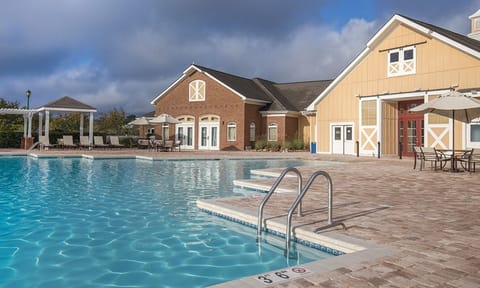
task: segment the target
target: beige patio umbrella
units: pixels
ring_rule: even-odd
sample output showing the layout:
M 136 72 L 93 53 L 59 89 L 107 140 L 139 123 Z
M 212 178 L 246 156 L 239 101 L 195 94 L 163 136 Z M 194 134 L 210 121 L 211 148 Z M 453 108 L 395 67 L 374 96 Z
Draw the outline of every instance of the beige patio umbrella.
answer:
M 141 118 L 136 118 L 136 119 L 128 123 L 127 125 L 141 126 L 143 134 L 145 134 L 144 127 L 150 125 L 150 124 L 147 118 L 145 117 L 139 117 Z
M 178 120 L 172 116 L 168 114 L 164 113 L 165 114 L 161 114 L 150 120 L 148 121 L 152 124 L 161 124 L 165 123 L 172 124 L 178 124 L 182 122 Z M 166 139 L 166 135 L 161 135 L 163 136 L 161 137 L 164 139 Z M 162 134 L 164 133 L 164 130 L 162 128 Z
M 433 113 L 444 116 L 466 123 L 470 123 L 474 119 L 480 117 L 480 100 L 471 97 L 455 91 L 451 91 L 433 100 L 410 109 L 409 111 L 415 113 Z M 455 125 L 453 125 L 452 132 L 452 149 L 454 149 L 454 145 Z
M 177 124 L 182 123 L 172 116 L 168 114 L 164 113 L 148 121 L 151 122 L 149 123 L 156 124 L 168 123 L 171 124 Z

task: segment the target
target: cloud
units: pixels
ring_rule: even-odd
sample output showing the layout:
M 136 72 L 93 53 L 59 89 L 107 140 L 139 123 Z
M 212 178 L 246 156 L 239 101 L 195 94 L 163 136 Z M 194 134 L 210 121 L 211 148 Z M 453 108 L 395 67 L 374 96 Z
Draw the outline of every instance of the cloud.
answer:
M 188 65 L 194 63 L 249 78 L 259 77 L 278 82 L 286 82 L 334 78 L 359 53 L 374 34 L 394 13 L 399 13 L 462 33 L 468 33 L 469 25 L 467 17 L 480 8 L 480 0 L 456 0 L 394 1 L 366 0 L 353 6 L 350 1 L 316 0 L 297 1 L 255 0 L 234 1 L 198 0 L 143 0 L 139 3 L 127 0 L 107 0 L 101 1 L 79 0 L 55 1 L 17 0 L 3 3 L 0 12 L 0 97 L 12 101 L 25 102 L 24 90 L 32 90 L 31 104 L 41 105 L 67 95 L 92 105 L 104 111 L 114 107 L 138 114 L 153 110 L 150 101 L 177 79 Z

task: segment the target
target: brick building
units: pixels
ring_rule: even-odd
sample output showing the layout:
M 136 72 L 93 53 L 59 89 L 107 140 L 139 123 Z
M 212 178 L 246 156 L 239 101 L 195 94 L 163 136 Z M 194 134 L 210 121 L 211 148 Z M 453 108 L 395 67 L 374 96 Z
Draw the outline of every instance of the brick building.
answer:
M 166 113 L 171 115 L 182 123 L 176 124 L 164 124 L 157 126 L 155 130 L 157 135 L 167 135 L 171 139 L 180 140 L 183 149 L 202 150 L 243 150 L 254 145 L 255 141 L 262 139 L 282 145 L 286 140 L 302 139 L 307 145 L 310 141 L 310 123 L 314 120 L 305 112 L 305 108 L 332 82 L 328 80 L 290 83 L 276 83 L 258 78 L 249 79 L 215 70 L 197 65 L 190 65 L 174 83 L 152 100 L 151 104 L 155 106 L 155 115 Z

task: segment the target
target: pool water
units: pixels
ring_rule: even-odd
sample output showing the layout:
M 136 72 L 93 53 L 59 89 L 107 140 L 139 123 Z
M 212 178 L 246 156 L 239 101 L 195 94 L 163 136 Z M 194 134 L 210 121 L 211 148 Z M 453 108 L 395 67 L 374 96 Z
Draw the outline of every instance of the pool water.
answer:
M 201 211 L 196 206 L 196 199 L 224 197 L 256 192 L 233 189 L 233 179 L 248 178 L 250 169 L 304 165 L 309 163 L 292 160 L 147 161 L 131 160 L 94 160 L 71 158 L 38 159 L 23 157 L 1 157 L 0 165 L 0 287 L 203 287 L 292 265 L 300 264 L 332 256 L 324 253 L 303 248 L 298 250 L 299 259 L 285 259 L 282 250 L 268 245 L 257 246 L 254 229 L 230 222 Z

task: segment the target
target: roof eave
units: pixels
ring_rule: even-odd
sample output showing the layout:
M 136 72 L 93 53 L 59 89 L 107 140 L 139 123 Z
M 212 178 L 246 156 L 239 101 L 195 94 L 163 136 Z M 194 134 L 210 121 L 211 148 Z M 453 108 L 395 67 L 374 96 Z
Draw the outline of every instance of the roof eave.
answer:
M 85 112 L 83 113 L 90 112 L 95 113 L 98 111 L 95 109 L 91 109 L 73 108 L 68 108 L 50 107 L 42 107 L 37 110 L 38 112 L 47 111 L 66 112 Z

